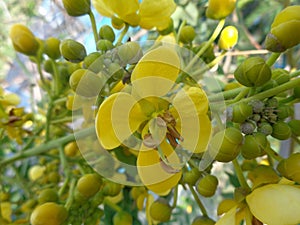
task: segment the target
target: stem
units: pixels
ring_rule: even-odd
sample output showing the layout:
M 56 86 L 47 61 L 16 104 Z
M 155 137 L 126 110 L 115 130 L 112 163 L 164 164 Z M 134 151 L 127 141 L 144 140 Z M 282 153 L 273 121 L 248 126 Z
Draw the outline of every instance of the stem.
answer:
M 82 138 L 86 137 L 90 135 L 94 135 L 95 134 L 95 130 L 94 126 L 89 128 L 85 129 L 69 135 L 55 140 L 50 141 L 44 144 L 28 149 L 25 151 L 21 151 L 17 153 L 10 158 L 5 159 L 0 162 L 0 169 L 6 165 L 25 158 L 36 156 L 36 155 L 44 153 L 54 148 L 56 148 L 62 145 L 75 140 L 78 138 Z
M 296 77 L 300 75 L 300 70 L 298 70 L 290 74 L 290 78 L 292 78 Z
M 270 147 L 268 147 L 263 150 L 272 158 L 279 162 L 284 159 L 276 152 Z
M 179 43 L 179 36 L 182 29 L 185 25 L 186 24 L 186 20 L 182 21 L 182 23 L 180 25 L 179 30 L 178 28 L 178 33 L 175 35 L 176 39 L 176 43 Z M 175 30 L 174 31 L 175 33 Z
M 53 89 L 53 96 L 57 97 L 59 94 L 60 86 L 59 77 L 59 73 L 57 69 L 57 66 L 55 61 L 51 59 L 51 63 L 53 71 L 54 80 Z
M 235 160 L 232 160 L 233 165 L 238 179 L 241 186 L 243 188 L 248 192 L 252 191 L 251 190 L 251 189 L 246 181 L 245 176 L 244 178 L 243 172 L 237 160 L 238 159 L 233 159 Z
M 50 126 L 52 117 L 53 105 L 54 107 L 52 99 L 50 99 L 49 104 L 49 106 L 47 110 L 46 119 L 46 127 L 45 142 L 48 142 L 50 138 Z
M 184 70 L 185 71 L 189 71 L 191 68 L 199 58 L 210 46 L 218 36 L 223 28 L 225 23 L 225 19 L 221 19 L 223 20 L 220 20 L 212 35 L 208 41 L 206 43 L 197 53 Z
M 119 206 L 110 201 L 109 199 L 105 198 L 103 203 L 107 205 L 111 208 L 118 212 L 122 211 L 122 208 Z
M 46 81 L 43 74 L 40 59 L 39 61 L 38 57 L 35 58 L 37 63 L 37 67 L 40 78 L 41 81 L 43 86 L 47 92 L 49 95 L 50 93 L 50 89 L 47 83 L 46 82 Z
M 96 45 L 98 41 L 99 40 L 97 28 L 95 18 L 93 13 L 91 9 L 89 13 L 88 13 L 92 27 L 94 37 L 95 43 Z
M 68 198 L 65 204 L 65 208 L 68 210 L 69 210 L 73 202 L 74 197 L 74 193 L 76 182 L 75 178 L 74 180 L 73 178 L 71 181 L 69 192 Z
M 229 100 L 226 105 L 230 105 L 235 103 L 239 101 L 245 97 L 249 92 L 249 88 L 246 88 L 242 90 L 233 100 Z
M 209 102 L 211 102 L 223 100 L 233 98 L 237 96 L 240 92 L 246 89 L 249 89 L 246 87 L 239 87 L 241 88 L 237 88 L 230 90 L 226 91 L 216 94 L 209 96 L 208 97 Z
M 188 184 L 188 186 L 192 194 L 200 209 L 203 215 L 204 216 L 208 216 L 207 212 L 198 195 L 192 186 L 193 185 Z
M 176 208 L 178 195 L 178 183 L 175 187 L 174 191 L 173 202 L 172 206 L 171 206 L 173 209 Z
M 270 68 L 277 60 L 281 54 L 282 53 L 272 53 L 271 55 L 266 62 L 268 66 L 269 64 Z
M 129 25 L 126 23 L 124 28 L 121 33 L 117 41 L 117 44 L 121 44 L 123 39 L 127 32 L 129 28 Z

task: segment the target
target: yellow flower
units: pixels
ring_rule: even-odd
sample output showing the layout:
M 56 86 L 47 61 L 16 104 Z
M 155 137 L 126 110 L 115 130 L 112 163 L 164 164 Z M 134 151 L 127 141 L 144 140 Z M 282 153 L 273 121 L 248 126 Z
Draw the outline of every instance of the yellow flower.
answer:
M 0 105 L 3 107 L 11 106 L 15 106 L 19 104 L 20 103 L 20 99 L 19 96 L 13 93 L 5 93 L 3 88 L 1 86 L 0 89 Z
M 179 57 L 174 49 L 167 46 L 160 46 L 155 49 L 150 51 L 143 56 L 134 69 L 131 76 L 131 82 L 132 88 L 131 93 L 121 92 L 115 93 L 108 97 L 100 106 L 96 118 L 96 130 L 99 141 L 105 149 L 111 150 L 121 145 L 125 145 L 129 148 L 135 148 L 127 145 L 129 138 L 135 140 L 135 143 L 139 143 L 135 150 L 139 150 L 137 156 L 137 170 L 141 181 L 147 188 L 160 195 L 165 195 L 178 183 L 182 175 L 181 171 L 182 163 L 176 151 L 180 151 L 184 149 L 194 152 L 202 152 L 206 150 L 211 131 L 211 124 L 207 115 L 208 107 L 208 100 L 203 90 L 199 87 L 184 87 L 183 89 L 175 83 L 180 71 L 180 61 Z
M 102 15 L 108 17 L 112 17 L 116 15 L 121 19 L 130 25 L 134 26 L 138 25 L 146 29 L 150 29 L 156 27 L 161 30 L 167 28 L 169 24 L 170 17 L 175 10 L 176 9 L 176 5 L 173 0 L 158 0 L 154 1 L 150 0 L 144 0 L 140 3 L 136 0 L 93 0 L 92 2 L 97 11 Z

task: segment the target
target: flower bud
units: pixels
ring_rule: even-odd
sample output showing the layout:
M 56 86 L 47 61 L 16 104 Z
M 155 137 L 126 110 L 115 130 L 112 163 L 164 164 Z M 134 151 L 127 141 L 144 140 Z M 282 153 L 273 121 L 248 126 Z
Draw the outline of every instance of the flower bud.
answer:
M 182 28 L 179 35 L 179 41 L 180 41 L 185 44 L 191 43 L 194 39 L 196 35 L 194 28 L 191 26 L 188 25 L 183 27 Z
M 281 160 L 277 167 L 277 170 L 285 177 L 298 183 L 300 182 L 300 153 L 296 153 L 292 154 L 286 159 Z
M 246 103 L 245 102 L 241 102 L 241 103 L 236 104 L 233 106 L 232 117 L 232 121 L 237 123 L 241 123 L 243 122 L 252 115 L 253 111 L 252 112 L 252 107 Z
M 206 10 L 206 17 L 209 18 L 219 20 L 224 18 L 231 14 L 235 8 L 236 2 L 236 0 L 209 0 L 208 4 L 208 8 Z
M 107 50 L 113 49 L 114 46 L 112 42 L 108 40 L 102 39 L 101 39 L 97 42 L 96 47 L 97 45 L 97 50 L 104 52 L 109 51 Z
M 197 169 L 199 168 L 193 168 L 192 170 L 184 172 L 183 175 L 183 182 L 191 185 L 195 185 L 195 184 L 199 178 L 201 174 L 201 172 Z
M 99 37 L 102 39 L 109 40 L 107 41 L 114 42 L 115 38 L 115 34 L 113 30 L 110 26 L 106 25 L 104 25 L 100 28 L 99 33 Z
M 114 15 L 113 15 L 111 19 L 112 26 L 116 29 L 120 30 L 121 29 L 123 28 L 125 24 L 124 21 Z
M 296 136 L 300 136 L 300 120 L 292 119 L 294 120 L 289 121 L 288 124 L 291 129 L 292 133 Z
M 257 157 L 259 157 L 265 154 L 265 153 L 264 149 L 268 147 L 269 147 L 269 143 L 265 135 L 261 133 L 256 133 L 252 135 L 246 135 L 244 141 L 243 146 L 242 144 L 241 150 L 242 156 L 246 159 L 254 159 Z
M 163 35 L 167 35 L 170 34 L 174 29 L 174 25 L 173 20 L 174 19 L 170 18 L 168 27 L 162 30 L 158 30 L 159 34 L 165 36 Z
M 261 101 L 257 99 L 254 99 L 252 100 L 248 103 L 251 107 L 252 105 L 253 112 L 256 113 L 261 113 L 263 111 L 264 107 L 264 103 Z
M 290 79 L 288 71 L 287 71 L 283 69 L 278 68 L 273 70 L 272 71 L 272 79 L 276 81 L 277 84 L 280 85 L 289 81 Z
M 120 193 L 122 189 L 122 185 L 121 184 L 108 181 L 104 184 L 104 186 L 102 190 L 103 195 L 107 196 L 111 196 L 112 197 L 116 196 Z
M 133 223 L 133 219 L 131 214 L 125 211 L 118 211 L 113 217 L 113 225 L 132 225 Z
M 300 42 L 300 33 L 295 31 L 300 29 L 300 15 L 299 13 L 300 9 L 300 5 L 296 5 L 287 7 L 280 12 L 275 18 L 271 26 L 271 32 L 267 35 L 265 44 L 267 50 L 274 52 L 283 52 L 288 49 L 299 44 Z
M 143 54 L 142 50 L 139 44 L 135 42 L 126 42 L 126 43 L 118 47 L 118 55 L 123 64 L 131 64 L 136 63 L 139 61 Z
M 258 132 L 259 132 L 267 136 L 267 135 L 271 135 L 273 131 L 273 127 L 267 122 L 261 122 L 263 123 L 259 124 L 258 129 L 257 128 Z
M 67 39 L 67 40 L 62 41 L 60 45 L 60 51 L 63 57 L 67 60 L 74 63 L 78 63 L 82 61 L 86 56 L 86 50 L 84 46 L 80 43 L 71 39 Z
M 218 42 L 219 48 L 223 50 L 230 50 L 235 46 L 238 41 L 238 30 L 233 26 L 226 26 L 222 31 L 220 35 L 220 38 Z
M 214 225 L 215 223 L 215 221 L 205 216 L 199 216 L 197 217 L 193 220 L 192 225 Z
M 45 42 L 44 52 L 52 59 L 54 60 L 60 58 L 61 56 L 60 50 L 59 48 L 60 44 L 60 40 L 56 38 L 52 37 L 49 37 Z
M 163 198 L 159 198 L 151 204 L 150 209 L 150 215 L 153 220 L 160 222 L 168 222 L 170 219 L 172 211 L 172 209 L 168 202 Z
M 69 83 L 72 90 L 73 90 L 79 95 L 86 97 L 92 97 L 97 96 L 100 92 L 105 82 L 104 77 L 101 77 L 91 71 L 84 69 L 79 69 L 72 73 L 72 74 L 69 80 Z
M 273 131 L 271 135 L 275 138 L 279 140 L 285 140 L 291 137 L 291 129 L 288 124 L 282 121 L 277 121 L 273 126 Z
M 95 60 L 96 60 L 102 55 L 98 52 L 93 52 L 91 53 L 84 58 L 83 64 L 84 68 L 88 69 L 92 69 L 89 67 L 93 67 L 92 70 L 92 71 L 96 73 L 100 71 L 94 71 L 94 66 L 92 66 L 93 62 L 95 62 Z
M 278 182 L 280 178 L 272 167 L 264 165 L 260 165 L 256 167 L 249 171 L 248 176 L 248 177 L 251 181 L 253 184 L 253 189 L 265 184 L 276 183 Z
M 259 57 L 249 57 L 251 58 L 247 58 L 242 64 L 241 63 L 235 71 L 234 74 L 236 80 L 243 85 L 249 87 L 256 87 L 261 86 L 267 82 L 271 79 L 272 73 L 270 68 L 265 62 L 265 60 Z
M 279 104 L 278 99 L 274 97 L 270 98 L 269 97 L 266 101 L 265 105 L 268 107 L 275 108 L 277 108 Z
M 207 175 L 199 180 L 197 184 L 197 189 L 199 193 L 200 194 L 205 197 L 210 197 L 214 195 L 218 185 L 218 179 L 214 176 L 210 174 Z
M 293 115 L 293 108 L 290 107 L 292 106 L 286 105 L 282 105 L 277 108 L 277 113 L 278 119 L 283 120 Z
M 90 0 L 63 0 L 63 3 L 64 7 L 69 15 L 75 17 L 84 15 L 90 13 L 91 9 L 91 4 Z
M 248 121 L 250 122 L 245 122 L 240 125 L 240 127 L 241 131 L 245 134 L 251 134 L 255 131 L 256 127 L 256 124 L 253 122 L 252 122 Z
M 211 156 L 214 157 L 217 161 L 224 162 L 228 162 L 236 158 L 236 157 L 240 152 L 240 148 L 243 140 L 243 136 L 239 130 L 233 127 L 229 127 L 222 131 L 220 131 L 213 136 L 211 140 L 210 145 Z
M 37 40 L 33 34 L 26 26 L 20 24 L 17 24 L 13 25 L 10 31 L 10 37 L 12 41 L 13 46 L 15 50 L 23 54 L 30 56 L 36 55 L 39 48 L 39 44 Z

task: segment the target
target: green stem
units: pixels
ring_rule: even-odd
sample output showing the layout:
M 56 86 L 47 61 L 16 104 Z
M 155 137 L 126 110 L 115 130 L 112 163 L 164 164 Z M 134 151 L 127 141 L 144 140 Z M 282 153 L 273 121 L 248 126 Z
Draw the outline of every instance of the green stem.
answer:
M 198 195 L 194 189 L 192 185 L 188 184 L 188 186 L 192 194 L 200 209 L 203 215 L 204 216 L 208 216 L 207 212 Z
M 42 87 L 46 90 L 49 95 L 50 93 L 50 89 L 45 79 L 44 74 L 43 75 L 40 59 L 39 61 L 38 57 L 34 58 L 36 59 L 38 72 L 39 73 L 40 79 L 42 83 Z
M 89 15 L 90 20 L 93 32 L 95 43 L 96 45 L 98 41 L 99 40 L 97 28 L 95 18 L 93 13 L 92 10 L 91 10 L 88 15 Z
M 248 192 L 252 191 L 251 190 L 251 189 L 248 184 L 243 174 L 243 172 L 237 160 L 238 159 L 233 159 L 235 160 L 232 160 L 233 165 L 238 179 L 241 186 L 243 188 Z
M 174 209 L 175 207 L 176 209 L 178 194 L 178 184 L 175 186 L 173 198 L 173 203 L 171 207 Z
M 272 53 L 271 55 L 266 62 L 268 66 L 269 64 L 270 68 L 277 60 L 281 54 L 282 53 Z
M 292 78 L 296 77 L 300 75 L 300 70 L 298 70 L 290 74 L 290 78 Z
M 219 101 L 233 98 L 237 96 L 238 94 L 246 89 L 249 89 L 246 87 L 239 87 L 241 88 L 237 88 L 230 90 L 226 91 L 216 94 L 209 96 L 208 97 L 209 102 L 215 102 Z
M 26 150 L 27 151 L 21 151 L 17 153 L 10 158 L 3 159 L 0 163 L 0 169 L 8 164 L 12 163 L 16 161 L 21 160 L 25 158 L 32 157 L 46 152 L 54 148 L 56 148 L 62 145 L 75 140 L 78 138 L 82 138 L 86 137 L 90 135 L 94 135 L 95 134 L 95 130 L 94 126 L 89 128 L 85 129 L 69 135 L 58 139 L 54 140 L 48 142 Z
M 117 44 L 121 44 L 124 37 L 128 31 L 129 27 L 129 26 L 130 25 L 126 24 L 119 37 L 117 41 Z
M 122 211 L 122 208 L 119 206 L 110 201 L 109 199 L 105 198 L 103 203 L 107 205 L 111 208 L 118 212 Z
M 218 36 L 223 28 L 225 23 L 225 19 L 221 19 L 223 20 L 220 20 L 212 35 L 208 41 L 206 43 L 197 53 L 184 70 L 188 72 L 191 68 L 197 61 L 202 54 L 206 51 Z
M 228 100 L 230 101 L 226 102 L 226 105 L 230 105 L 235 103 L 239 101 L 245 97 L 249 92 L 249 88 L 246 88 L 242 90 L 233 100 Z
M 46 128 L 44 129 L 46 129 L 45 133 L 46 131 L 45 138 L 45 142 L 48 142 L 50 138 L 50 128 L 52 116 L 53 107 L 54 107 L 52 99 L 50 99 L 49 104 L 47 111 L 46 118 Z
M 69 210 L 73 202 L 74 198 L 74 193 L 76 182 L 76 180 L 74 179 L 72 179 L 70 185 L 69 193 L 68 198 L 65 204 L 65 208 L 68 210 Z
M 283 159 L 281 156 L 270 147 L 268 147 L 263 150 L 272 158 L 279 162 Z
M 52 93 L 53 91 L 53 96 L 58 97 L 60 89 L 60 85 L 59 74 L 57 67 L 57 65 L 55 61 L 51 59 L 51 63 L 53 71 L 54 81 L 53 88 Z
M 185 21 L 184 19 L 180 25 L 179 30 L 178 28 L 178 33 L 175 35 L 176 39 L 176 43 L 179 43 L 179 36 L 183 27 L 184 27 L 186 23 L 186 19 Z M 174 31 L 175 33 L 175 30 Z

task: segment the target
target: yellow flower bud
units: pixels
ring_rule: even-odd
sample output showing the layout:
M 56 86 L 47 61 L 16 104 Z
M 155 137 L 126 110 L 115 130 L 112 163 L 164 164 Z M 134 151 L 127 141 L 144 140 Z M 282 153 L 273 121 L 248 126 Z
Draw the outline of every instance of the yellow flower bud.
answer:
M 278 14 L 275 18 L 271 26 L 271 32 L 267 35 L 265 45 L 268 50 L 274 52 L 283 52 L 287 49 L 292 47 L 300 43 L 300 33 L 295 31 L 300 30 L 300 16 L 299 12 L 300 10 L 300 5 L 296 5 L 287 7 Z
M 91 3 L 90 0 L 63 0 L 63 3 L 64 7 L 69 15 L 72 16 L 76 17 L 77 16 L 81 16 L 89 13 L 91 9 L 90 8 Z
M 224 18 L 231 14 L 235 8 L 236 2 L 236 0 L 209 0 L 208 5 L 208 7 L 206 11 L 206 17 L 213 19 L 219 20 Z
M 78 63 L 82 61 L 86 56 L 87 55 L 85 47 L 80 43 L 71 39 L 67 39 L 63 41 L 62 41 L 60 45 L 60 51 L 64 58 L 69 61 L 71 62 Z
M 184 26 L 181 30 L 179 36 L 179 40 L 183 43 L 188 44 L 186 43 L 191 43 L 194 39 L 196 35 L 194 28 L 192 26 L 186 25 L 188 26 Z
M 291 185 L 277 184 L 269 184 L 256 189 L 250 194 L 246 197 L 246 201 L 252 214 L 262 222 L 262 223 L 272 225 L 289 225 L 296 224 L 300 223 L 300 213 L 299 215 L 300 207 L 300 189 L 296 187 Z
M 60 58 L 61 55 L 59 47 L 60 45 L 60 40 L 56 38 L 52 37 L 49 37 L 45 42 L 45 46 L 44 51 L 50 58 L 55 59 L 56 59 Z
M 17 24 L 13 25 L 10 31 L 10 37 L 12 41 L 14 49 L 19 52 L 26 55 L 31 56 L 36 55 L 37 52 L 39 48 L 39 44 L 33 33 L 25 26 L 20 24 Z
M 236 44 L 238 40 L 238 30 L 233 26 L 227 26 L 222 30 L 218 44 L 220 49 L 225 50 L 229 50 L 233 48 Z

